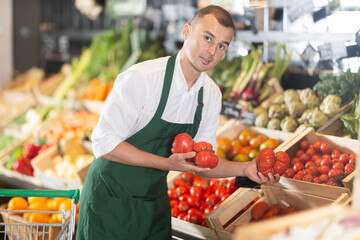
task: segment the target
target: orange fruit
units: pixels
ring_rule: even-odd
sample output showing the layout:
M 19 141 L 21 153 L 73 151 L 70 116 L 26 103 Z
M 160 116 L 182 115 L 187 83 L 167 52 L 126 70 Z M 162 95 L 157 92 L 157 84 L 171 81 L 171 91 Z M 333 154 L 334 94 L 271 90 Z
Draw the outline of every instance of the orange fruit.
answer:
M 239 135 L 240 144 L 244 146 L 249 145 L 249 143 L 250 139 L 254 137 L 255 135 L 255 133 L 251 130 L 247 129 L 249 130 L 243 130 Z
M 29 221 L 33 222 L 42 223 L 48 223 L 50 219 L 49 214 L 45 213 L 41 213 L 33 212 L 34 213 L 30 213 L 29 217 Z
M 63 201 L 67 200 L 67 198 L 64 198 L 56 197 L 49 200 L 50 203 L 48 205 L 51 210 L 56 211 L 58 210 L 60 205 Z
M 252 147 L 250 146 L 245 146 L 241 148 L 240 153 L 248 156 L 250 152 L 252 149 Z
M 36 202 L 39 202 L 43 204 L 47 204 L 45 203 L 49 200 L 45 197 L 28 197 L 28 201 L 29 205 L 30 205 Z
M 254 149 L 251 149 L 248 156 L 249 156 L 251 160 L 257 157 L 259 150 L 256 148 L 252 148 Z
M 250 157 L 244 154 L 240 154 L 242 153 L 238 154 L 233 158 L 233 161 L 240 162 L 245 162 L 250 161 Z
M 230 139 L 226 137 L 222 137 L 217 139 L 217 150 L 220 150 L 224 152 L 225 153 L 229 152 L 232 146 L 232 143 Z
M 242 146 L 239 144 L 238 145 L 234 145 L 231 149 L 228 154 L 229 158 L 231 159 L 237 155 L 237 154 L 241 153 Z
M 71 199 L 67 199 L 63 201 L 59 206 L 58 211 L 63 211 L 65 209 L 68 211 L 72 210 L 71 209 L 71 205 L 72 201 Z
M 262 143 L 259 148 L 261 150 L 265 148 L 270 148 L 274 150 L 279 144 L 279 143 L 276 139 L 272 138 L 269 138 L 269 139 Z
M 40 202 L 34 202 L 34 203 L 29 205 L 28 209 L 31 210 L 49 211 L 51 210 L 51 208 L 50 210 L 47 204 L 44 204 Z
M 29 205 L 25 198 L 21 197 L 12 197 L 8 203 L 8 210 L 27 210 Z M 12 213 L 18 215 L 22 215 L 22 213 Z
M 225 158 L 226 156 L 224 152 L 220 150 L 216 150 L 216 155 L 220 157 Z
M 62 214 L 60 213 L 54 213 L 56 214 L 52 214 L 49 221 L 51 223 L 62 223 Z

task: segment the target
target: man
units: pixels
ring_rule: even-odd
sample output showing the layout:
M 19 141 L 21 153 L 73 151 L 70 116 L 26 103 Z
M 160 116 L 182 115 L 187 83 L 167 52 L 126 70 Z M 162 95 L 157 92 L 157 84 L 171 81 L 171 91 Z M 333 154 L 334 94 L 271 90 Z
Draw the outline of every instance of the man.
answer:
M 185 131 L 197 141 L 206 141 L 216 146 L 216 130 L 218 125 L 221 106 L 221 94 L 219 88 L 204 72 L 214 67 L 222 58 L 234 35 L 234 25 L 228 12 L 217 6 L 209 6 L 199 11 L 191 22 L 185 25 L 182 31 L 184 42 L 181 52 L 169 58 L 165 57 L 137 64 L 118 76 L 112 92 L 107 100 L 99 121 L 92 134 L 93 148 L 96 158 L 92 164 L 82 190 L 80 205 L 80 213 L 77 230 L 77 239 L 171 239 L 171 213 L 167 190 L 166 176 L 169 170 L 191 172 L 210 177 L 246 176 L 259 183 L 273 183 L 279 181 L 279 176 L 264 176 L 257 171 L 255 161 L 245 163 L 233 162 L 220 158 L 218 166 L 213 169 L 202 168 L 188 162 L 185 159 L 195 157 L 195 152 L 180 154 L 171 154 L 171 146 L 174 136 Z

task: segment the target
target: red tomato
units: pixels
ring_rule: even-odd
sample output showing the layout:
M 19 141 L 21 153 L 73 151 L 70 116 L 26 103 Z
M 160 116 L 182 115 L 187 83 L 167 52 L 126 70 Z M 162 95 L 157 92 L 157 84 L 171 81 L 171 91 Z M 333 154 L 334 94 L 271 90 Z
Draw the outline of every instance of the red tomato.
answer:
M 189 190 L 190 194 L 191 195 L 197 198 L 201 198 L 203 190 L 200 186 L 192 185 Z
M 315 141 L 313 145 L 314 145 L 314 149 L 318 152 L 320 153 L 321 151 L 321 147 L 322 141 L 318 140 L 319 141 Z
M 313 177 L 318 175 L 319 174 L 318 167 L 314 166 L 310 166 L 307 168 L 305 168 L 304 172 L 305 174 L 309 174 L 313 176 Z
M 297 172 L 294 176 L 293 179 L 298 180 L 302 180 L 304 175 L 304 172 L 302 171 Z
M 227 199 L 230 195 L 231 194 L 227 194 L 227 193 L 223 195 L 220 200 L 222 202 Z
M 187 186 L 187 184 L 185 180 L 181 178 L 178 178 L 174 180 L 174 185 L 175 187 L 182 186 Z
M 309 161 L 311 160 L 311 156 L 309 154 L 305 153 L 303 154 L 299 157 L 299 159 L 302 164 L 304 164 Z
M 177 192 L 179 196 L 186 194 L 190 193 L 189 192 L 189 188 L 186 186 L 180 185 L 182 186 L 178 186 L 176 189 Z
M 342 153 L 339 157 L 339 161 L 345 165 L 349 162 L 350 158 L 348 154 L 344 153 Z
M 214 208 L 211 206 L 207 206 L 204 211 L 204 215 L 206 215 L 211 212 Z
M 179 201 L 180 200 L 175 199 L 171 199 L 173 200 L 170 200 L 170 204 L 171 208 L 172 208 L 178 205 Z
M 321 159 L 321 156 L 319 154 L 315 154 L 311 156 L 311 161 L 315 162 L 317 159 Z
M 185 153 L 189 152 L 194 151 L 194 146 L 195 144 L 191 136 L 186 133 L 181 133 L 177 135 L 176 135 L 173 141 L 172 146 L 172 150 L 171 148 L 172 153 Z
M 293 166 L 293 169 L 295 173 L 297 173 L 303 170 L 304 169 L 304 165 L 300 162 L 296 162 Z
M 354 154 L 350 154 L 349 157 L 349 162 L 354 164 L 355 167 L 356 158 L 356 155 Z
M 209 187 L 213 188 L 211 189 L 216 189 L 216 186 L 217 188 L 220 184 L 220 180 L 215 178 L 211 178 L 213 179 L 210 179 L 209 183 Z
M 326 183 L 329 179 L 329 178 L 328 174 L 322 174 L 318 177 L 320 178 L 322 183 Z
M 188 194 L 184 194 L 180 195 L 178 199 L 180 200 L 178 201 L 183 201 L 187 202 L 187 199 L 192 195 Z
M 262 218 L 267 211 L 268 209 L 268 204 L 264 201 L 262 201 L 258 203 L 252 208 L 251 213 L 253 219 L 258 220 Z
M 183 212 L 180 212 L 177 217 L 177 219 L 179 219 L 185 221 L 186 221 L 187 213 Z
M 187 212 L 189 210 L 189 206 L 187 202 L 188 201 L 180 201 L 178 205 L 179 211 L 182 212 Z
M 193 185 L 201 187 L 204 191 L 205 190 L 208 188 L 208 184 L 207 181 L 206 181 L 202 179 L 198 181 Z
M 291 165 L 292 167 L 295 163 L 300 161 L 298 157 L 293 157 L 291 160 Z
M 282 211 L 282 207 L 278 204 L 274 203 L 276 204 L 273 204 L 270 206 L 268 211 L 270 211 L 274 213 L 276 215 L 280 215 L 281 211 Z
M 309 144 L 308 141 L 304 140 L 303 139 L 300 143 L 300 150 L 301 148 L 304 152 L 305 151 L 309 148 Z
M 331 158 L 339 158 L 339 157 L 341 154 L 340 150 L 336 149 L 333 149 L 331 153 Z
M 201 151 L 213 151 L 213 147 L 210 143 L 202 141 L 199 142 L 194 145 L 194 149 L 197 153 Z
M 332 168 L 336 168 L 341 170 L 344 171 L 344 164 L 341 162 L 338 162 L 334 163 Z
M 316 154 L 316 151 L 312 148 L 308 148 L 310 149 L 307 149 L 305 153 L 307 154 L 311 157 Z
M 238 188 L 239 187 L 235 187 L 235 178 L 233 178 L 229 180 L 226 185 L 226 192 L 227 194 L 231 194 L 237 190 Z
M 200 199 L 194 196 L 190 196 L 187 198 L 187 202 L 189 206 L 190 207 L 196 208 L 200 207 Z
M 168 191 L 167 192 L 170 199 L 178 199 L 179 195 L 176 190 L 176 188 L 168 188 Z
M 294 168 L 288 168 L 282 176 L 289 178 L 293 178 L 295 174 L 295 173 L 293 169 Z
M 180 212 L 179 208 L 176 206 L 174 207 L 172 207 L 171 210 L 171 216 L 176 218 L 179 214 Z
M 195 185 L 199 182 L 203 181 L 205 180 L 200 177 L 201 176 L 196 175 L 193 177 L 193 181 L 192 184 Z
M 339 181 L 343 179 L 345 177 L 345 173 L 341 170 L 336 168 L 331 168 L 333 169 L 330 169 L 328 173 L 329 177 L 330 178 L 334 178 L 335 181 Z
M 303 176 L 303 179 L 301 180 L 311 182 L 313 181 L 313 176 L 311 174 L 307 173 Z
M 321 184 L 322 182 L 322 181 L 320 177 L 314 177 L 313 179 L 313 183 Z
M 290 159 L 288 155 L 284 152 L 283 151 L 279 151 L 275 154 L 273 150 L 269 148 L 265 148 L 260 151 L 257 158 L 257 167 L 259 171 L 260 172 L 264 175 L 267 176 L 268 173 L 274 174 L 278 173 L 280 175 L 284 174 L 286 170 L 290 167 Z
M 296 210 L 298 209 L 292 206 L 288 206 L 288 207 L 283 208 L 281 212 L 281 214 L 288 214 L 294 212 L 298 211 Z
M 226 193 L 226 188 L 222 185 L 218 186 L 215 190 L 215 195 L 219 198 L 221 199 L 224 194 Z
M 276 217 L 275 213 L 271 211 L 267 211 L 263 216 L 262 219 L 267 219 Z
M 299 157 L 304 154 L 305 154 L 304 150 L 301 149 L 299 150 L 295 153 L 295 157 L 301 158 Z
M 203 219 L 202 220 L 202 215 L 201 215 L 197 212 L 190 212 L 192 213 L 188 213 L 186 218 L 186 222 L 187 221 L 191 223 L 198 224 L 200 225 L 201 224 Z
M 215 206 L 220 200 L 215 194 L 212 194 L 208 196 L 205 201 L 207 204 L 211 206 Z
M 330 168 L 332 168 L 332 161 L 328 158 L 323 158 L 321 161 L 320 166 L 325 165 L 329 167 Z
M 344 170 L 346 175 L 348 175 L 354 171 L 355 170 L 355 166 L 351 163 L 347 163 L 349 164 L 346 164 Z
M 327 165 L 320 165 L 322 166 L 318 167 L 318 170 L 320 174 L 328 174 L 328 173 L 330 169 Z
M 180 174 L 180 178 L 185 180 L 185 182 L 189 185 L 191 185 L 193 181 L 194 177 L 194 174 L 192 173 L 187 172 L 183 172 Z
M 340 187 L 341 185 L 333 179 L 329 179 L 327 183 L 325 184 L 327 185 Z
M 219 160 L 218 159 L 217 155 L 211 152 L 207 151 L 201 151 L 196 154 L 195 159 L 194 161 L 197 166 L 205 168 L 215 168 L 217 165 Z
M 315 166 L 315 163 L 314 162 L 310 160 L 311 161 L 307 161 L 304 166 L 305 168 L 305 169 L 311 166 Z
M 332 148 L 331 148 L 330 144 L 329 144 L 325 142 L 323 142 L 320 147 L 322 153 L 326 154 L 330 154 L 332 152 Z
M 320 157 L 318 158 L 314 161 L 314 165 L 319 167 L 320 165 L 321 167 L 321 163 L 322 159 Z

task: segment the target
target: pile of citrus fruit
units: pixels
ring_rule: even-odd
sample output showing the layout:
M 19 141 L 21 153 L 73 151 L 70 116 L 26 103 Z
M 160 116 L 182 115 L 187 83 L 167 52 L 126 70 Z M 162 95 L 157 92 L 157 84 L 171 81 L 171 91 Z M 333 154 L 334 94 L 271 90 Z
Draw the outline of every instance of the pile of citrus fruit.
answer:
M 9 201 L 7 207 L 8 210 L 21 210 L 44 211 L 61 211 L 65 210 L 70 211 L 71 209 L 71 199 L 56 197 L 58 198 L 35 197 L 28 197 L 27 199 L 22 197 L 12 197 Z M 26 213 L 18 212 L 12 212 L 12 214 L 20 215 L 31 222 L 42 223 L 62 223 L 63 217 L 63 213 L 53 213 L 31 212 L 24 212 Z M 76 207 L 76 223 L 78 218 L 78 204 Z
M 250 161 L 257 157 L 258 153 L 261 149 L 268 148 L 275 149 L 279 145 L 279 141 L 274 138 L 269 138 L 262 134 L 257 134 L 249 128 L 245 130 L 241 131 L 237 138 L 233 139 L 229 139 L 228 137 L 221 137 L 217 139 L 217 145 L 216 154 L 221 157 L 223 157 L 229 160 L 243 162 Z

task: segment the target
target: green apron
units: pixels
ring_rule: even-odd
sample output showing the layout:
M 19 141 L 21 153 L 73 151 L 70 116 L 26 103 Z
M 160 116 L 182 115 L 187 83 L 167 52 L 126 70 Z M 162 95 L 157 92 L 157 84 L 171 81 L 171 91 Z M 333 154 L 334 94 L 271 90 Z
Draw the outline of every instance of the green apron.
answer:
M 156 240 L 171 239 L 171 212 L 169 200 L 167 193 L 167 184 L 166 177 L 169 172 L 157 169 L 127 165 L 102 158 L 97 158 L 92 163 L 82 190 L 76 239 L 126 239 L 147 240 L 152 239 Z M 185 132 L 194 138 L 198 130 L 202 115 L 203 101 L 203 87 L 198 94 L 198 104 L 192 124 L 178 124 L 165 121 L 161 119 L 168 97 L 172 80 L 176 56 L 174 55 L 168 59 L 160 103 L 153 118 L 145 127 L 125 141 L 144 151 L 168 158 L 171 154 L 171 145 L 174 138 L 177 134 Z

